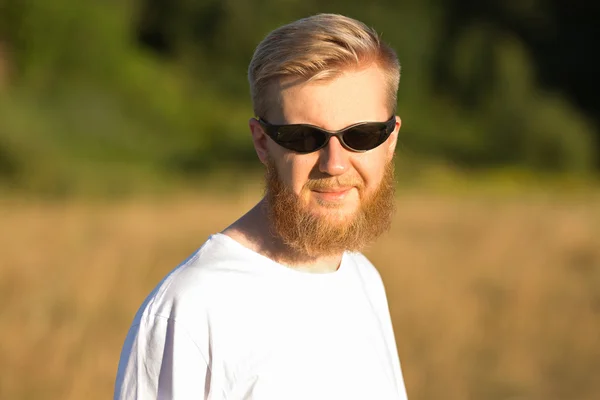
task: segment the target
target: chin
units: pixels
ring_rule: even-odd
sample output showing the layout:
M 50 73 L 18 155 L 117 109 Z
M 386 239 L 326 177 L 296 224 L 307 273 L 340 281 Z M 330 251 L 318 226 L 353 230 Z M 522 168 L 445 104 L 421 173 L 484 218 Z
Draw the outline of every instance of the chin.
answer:
M 315 205 L 311 205 L 309 208 L 316 217 L 322 218 L 334 224 L 344 225 L 352 220 L 355 216 L 359 208 L 352 204 L 328 203 L 321 204 L 320 202 Z
M 347 212 L 352 212 L 356 211 L 359 207 L 360 200 L 359 199 L 357 193 L 348 193 L 345 197 L 341 198 L 327 198 L 321 195 L 313 193 L 310 197 L 308 202 L 308 206 L 312 208 L 321 208 L 329 210 L 341 210 Z

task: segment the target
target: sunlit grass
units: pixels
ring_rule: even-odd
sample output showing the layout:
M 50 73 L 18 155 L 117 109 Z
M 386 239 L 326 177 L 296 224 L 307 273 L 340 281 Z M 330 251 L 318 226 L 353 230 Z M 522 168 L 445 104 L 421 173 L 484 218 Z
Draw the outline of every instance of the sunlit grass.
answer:
M 600 197 L 591 193 L 577 195 L 511 194 L 499 196 L 464 193 L 446 194 L 401 190 L 393 230 L 366 252 L 379 268 L 385 282 L 410 399 L 600 399 L 600 269 Z M 259 199 L 258 186 L 236 196 L 188 195 L 130 199 L 118 202 L 82 201 L 42 202 L 13 198 L 0 204 L 0 399 L 110 399 L 118 358 L 125 335 L 136 309 L 153 286 L 172 268 L 203 243 L 209 234 L 222 229 Z

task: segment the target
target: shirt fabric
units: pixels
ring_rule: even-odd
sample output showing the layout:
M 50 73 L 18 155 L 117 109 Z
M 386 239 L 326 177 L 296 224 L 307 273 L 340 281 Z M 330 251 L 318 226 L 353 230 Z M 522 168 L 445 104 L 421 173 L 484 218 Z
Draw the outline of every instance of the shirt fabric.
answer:
M 245 247 L 225 234 L 215 234 L 197 251 L 162 280 L 140 307 L 125 340 L 118 369 L 114 396 L 116 400 L 150 399 L 309 400 L 331 399 L 407 400 L 384 288 L 379 274 L 363 254 L 346 252 L 337 271 L 323 274 L 304 272 L 286 267 Z

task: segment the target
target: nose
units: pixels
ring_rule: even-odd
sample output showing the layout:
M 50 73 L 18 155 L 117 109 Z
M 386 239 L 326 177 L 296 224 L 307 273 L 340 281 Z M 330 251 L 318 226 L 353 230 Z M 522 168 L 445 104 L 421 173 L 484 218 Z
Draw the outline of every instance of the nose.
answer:
M 326 146 L 319 151 L 319 170 L 323 173 L 332 176 L 336 176 L 341 175 L 347 171 L 349 167 L 349 151 L 344 148 L 337 137 L 332 137 Z

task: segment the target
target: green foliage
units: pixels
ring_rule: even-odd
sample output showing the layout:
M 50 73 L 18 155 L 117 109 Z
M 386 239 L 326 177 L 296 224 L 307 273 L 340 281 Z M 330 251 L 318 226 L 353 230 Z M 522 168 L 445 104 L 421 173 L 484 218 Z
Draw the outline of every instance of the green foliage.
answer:
M 403 119 L 400 150 L 417 157 L 435 158 L 472 168 L 509 165 L 548 171 L 588 173 L 596 163 L 594 127 L 578 109 L 559 93 L 548 91 L 539 84 L 529 49 L 515 36 L 489 23 L 467 24 L 448 45 L 443 29 L 448 13 L 443 3 L 434 1 L 397 3 L 390 0 L 368 5 L 358 2 L 332 1 L 325 10 L 316 0 L 290 0 L 275 2 L 241 0 L 229 2 L 210 0 L 77 1 L 71 0 L 36 1 L 0 0 L 0 46 L 7 47 L 8 58 L 0 61 L 11 66 L 10 84 L 0 96 L 0 185 L 38 191 L 68 193 L 90 185 L 112 191 L 127 190 L 135 179 L 155 183 L 171 179 L 197 177 L 226 164 L 244 168 L 259 167 L 247 131 L 247 119 L 252 116 L 245 72 L 255 46 L 269 30 L 297 18 L 318 12 L 337 12 L 356 17 L 375 27 L 397 51 L 404 68 L 399 97 L 399 113 Z

